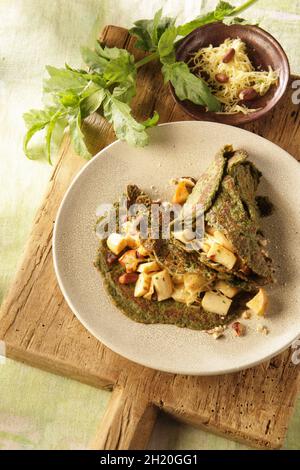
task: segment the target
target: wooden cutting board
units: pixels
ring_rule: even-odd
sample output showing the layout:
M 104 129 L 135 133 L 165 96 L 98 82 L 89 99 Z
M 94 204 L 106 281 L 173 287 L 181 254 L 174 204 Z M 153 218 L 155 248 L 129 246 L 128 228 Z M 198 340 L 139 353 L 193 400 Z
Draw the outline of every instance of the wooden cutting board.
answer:
M 199 377 L 168 374 L 145 368 L 122 358 L 104 346 L 87 332 L 68 308 L 58 287 L 53 269 L 51 240 L 56 214 L 63 195 L 78 171 L 86 163 L 75 155 L 67 137 L 63 144 L 58 161 L 54 169 L 45 198 L 37 214 L 21 265 L 2 308 L 0 326 L 0 338 L 5 342 L 8 356 L 34 366 L 96 386 L 113 391 L 109 405 L 91 447 L 98 449 L 124 449 L 145 448 L 154 424 L 158 410 L 162 410 L 181 420 L 255 447 L 266 448 L 277 448 L 282 446 L 299 385 L 299 370 L 291 361 L 291 352 L 288 351 L 257 367 L 234 374 L 210 377 Z M 159 73 L 159 64 L 152 63 L 140 69 L 138 79 L 138 95 L 134 100 L 133 108 L 135 116 L 140 120 L 147 118 L 155 109 L 160 113 L 161 122 L 185 120 L 189 119 L 174 102 Z M 300 159 L 300 119 L 299 106 L 293 105 L 291 100 L 292 88 L 291 84 L 288 93 L 273 113 L 266 118 L 245 127 L 249 130 L 267 138 Z M 96 153 L 115 139 L 109 125 L 98 115 L 94 113 L 84 125 L 91 152 Z M 109 46 L 123 47 L 133 52 L 139 60 L 144 54 L 134 49 L 134 41 L 125 29 L 108 25 L 100 37 Z

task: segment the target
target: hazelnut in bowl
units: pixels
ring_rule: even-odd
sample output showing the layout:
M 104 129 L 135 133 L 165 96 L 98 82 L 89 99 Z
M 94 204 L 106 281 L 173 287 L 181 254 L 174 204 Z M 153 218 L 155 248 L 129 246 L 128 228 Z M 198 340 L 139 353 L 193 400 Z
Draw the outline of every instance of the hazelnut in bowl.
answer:
M 220 22 L 216 22 L 197 29 L 180 41 L 176 49 L 176 59 L 187 63 L 191 71 L 203 80 L 220 103 L 220 109 L 216 111 L 210 111 L 205 107 L 187 100 L 180 100 L 176 95 L 174 88 L 170 85 L 173 97 L 183 110 L 192 117 L 197 120 L 215 121 L 231 125 L 241 125 L 258 119 L 267 114 L 279 101 L 285 92 L 289 81 L 290 73 L 289 63 L 286 54 L 277 40 L 264 30 L 256 26 L 240 25 L 226 25 Z

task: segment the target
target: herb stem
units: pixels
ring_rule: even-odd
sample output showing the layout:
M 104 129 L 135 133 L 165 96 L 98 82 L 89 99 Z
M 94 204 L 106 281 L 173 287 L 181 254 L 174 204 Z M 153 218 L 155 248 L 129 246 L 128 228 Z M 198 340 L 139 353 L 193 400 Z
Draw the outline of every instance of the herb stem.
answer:
M 236 7 L 233 11 L 230 16 L 234 16 L 238 13 L 239 13 L 250 7 L 252 4 L 257 2 L 259 0 L 247 0 L 247 1 L 238 7 Z
M 137 69 L 146 64 L 149 62 L 150 62 L 159 58 L 159 56 L 158 52 L 153 52 L 153 53 L 146 56 L 142 59 L 135 63 Z
M 135 65 L 137 69 L 150 62 L 154 60 L 159 59 L 159 55 L 158 51 L 156 51 L 146 56 L 142 59 L 138 61 Z M 250 7 L 252 4 L 257 2 L 259 0 L 247 0 L 246 2 L 239 6 L 235 8 L 229 16 L 234 16 Z M 174 43 L 174 44 L 175 49 L 176 47 L 181 40 L 183 38 L 178 38 Z

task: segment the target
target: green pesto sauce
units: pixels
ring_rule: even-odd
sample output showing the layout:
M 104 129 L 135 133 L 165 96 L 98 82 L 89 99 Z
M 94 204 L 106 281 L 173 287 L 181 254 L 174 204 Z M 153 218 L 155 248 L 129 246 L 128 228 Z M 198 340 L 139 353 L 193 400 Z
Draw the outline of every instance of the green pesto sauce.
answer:
M 201 306 L 187 306 L 182 303 L 176 302 L 172 299 L 159 302 L 134 297 L 134 285 L 121 285 L 118 281 L 119 276 L 125 272 L 122 266 L 117 262 L 109 267 L 106 261 L 107 248 L 104 241 L 100 246 L 95 264 L 96 268 L 100 271 L 104 279 L 104 284 L 108 293 L 117 307 L 121 309 L 126 316 L 137 322 L 148 324 L 172 324 L 180 327 L 201 330 L 208 330 L 220 325 L 224 325 L 230 323 L 240 315 L 245 308 L 245 304 L 250 297 L 245 293 L 238 295 L 234 300 L 231 308 L 228 314 L 224 317 L 203 310 Z

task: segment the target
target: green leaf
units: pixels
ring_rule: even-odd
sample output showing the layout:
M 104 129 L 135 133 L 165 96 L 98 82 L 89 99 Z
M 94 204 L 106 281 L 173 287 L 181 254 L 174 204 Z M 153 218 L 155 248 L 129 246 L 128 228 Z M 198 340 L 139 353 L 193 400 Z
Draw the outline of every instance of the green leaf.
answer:
M 57 123 L 65 119 L 65 114 L 63 109 L 58 109 L 54 107 L 48 107 L 43 110 L 31 110 L 23 115 L 24 120 L 28 130 L 24 138 L 23 145 L 24 153 L 29 159 L 33 159 L 35 154 L 34 149 L 29 149 L 29 144 L 33 136 L 44 129 L 46 130 L 45 139 L 45 148 L 47 156 L 48 161 L 51 165 L 51 141 L 54 130 Z
M 80 100 L 80 95 L 77 94 L 71 91 L 67 92 L 58 93 L 59 102 L 65 107 L 78 107 Z
M 104 71 L 107 64 L 107 60 L 99 55 L 96 51 L 94 51 L 87 47 L 82 46 L 80 50 L 81 50 L 81 54 L 82 58 L 86 65 L 87 65 L 94 71 L 98 71 L 96 72 L 101 73 Z
M 113 96 L 114 96 L 119 100 L 128 104 L 129 104 L 136 93 L 136 88 L 135 83 L 133 84 L 129 83 L 125 83 L 125 84 L 118 86 L 115 87 L 113 91 Z
M 24 114 L 24 119 L 28 129 L 24 139 L 24 152 L 28 158 L 33 158 L 34 152 L 29 148 L 29 144 L 33 136 L 38 132 L 44 129 L 46 130 L 45 137 L 45 148 L 48 161 L 51 164 L 51 145 L 53 133 L 57 124 L 60 122 L 65 129 L 67 122 L 67 115 L 69 112 L 68 119 L 70 130 L 71 138 L 75 149 L 77 153 L 85 158 L 90 158 L 91 156 L 86 147 L 84 141 L 84 137 L 80 129 L 81 123 L 81 108 L 82 110 L 82 115 L 86 116 L 90 114 L 100 106 L 105 96 L 105 90 L 101 89 L 95 89 L 95 85 L 91 84 L 90 90 L 86 90 L 79 107 L 73 107 L 68 111 L 63 108 L 48 107 L 43 110 L 32 110 Z M 73 95 L 63 95 L 65 99 Z M 71 103 L 66 101 L 65 104 L 75 104 Z
M 129 32 L 131 35 L 137 38 L 135 45 L 136 48 L 146 51 L 152 51 L 156 49 L 154 45 L 153 44 L 151 37 L 146 27 L 143 27 L 145 26 L 141 24 L 141 21 L 148 21 L 146 20 L 140 20 L 140 22 L 135 22 L 135 26 L 130 29 Z
M 136 46 L 142 49 L 154 53 L 135 64 L 133 56 L 125 49 L 103 47 L 98 42 L 93 50 L 82 47 L 82 55 L 90 70 L 76 69 L 66 64 L 65 68 L 47 67 L 49 77 L 44 80 L 44 102 L 47 104 L 43 110 L 32 110 L 24 114 L 27 132 L 24 138 L 24 151 L 29 158 L 34 158 L 33 149 L 29 149 L 29 144 L 34 135 L 40 131 L 45 131 L 45 143 L 44 148 L 47 152 L 49 162 L 51 162 L 51 149 L 63 132 L 68 122 L 73 144 L 77 153 L 87 158 L 91 156 L 86 146 L 81 128 L 81 120 L 100 108 L 105 117 L 113 124 L 117 136 L 130 144 L 142 146 L 148 142 L 148 136 L 144 129 L 157 124 L 159 117 L 157 113 L 143 123 L 139 123 L 133 118 L 129 104 L 136 91 L 136 68 L 159 57 L 163 65 L 162 71 L 166 82 L 170 80 L 179 99 L 188 99 L 197 104 L 205 105 L 210 111 L 219 111 L 220 104 L 203 80 L 193 75 L 185 63 L 175 61 L 174 45 L 177 35 L 184 36 L 196 28 L 215 21 L 223 21 L 227 24 L 246 24 L 246 20 L 240 19 L 237 15 L 258 0 L 247 0 L 241 6 L 235 7 L 224 1 L 220 1 L 215 10 L 199 17 L 194 20 L 176 28 L 174 18 L 162 17 L 162 8 L 156 12 L 153 19 L 143 19 L 136 22 L 130 33 L 137 37 Z
M 88 116 L 96 111 L 100 107 L 104 100 L 106 96 L 106 91 L 103 89 L 98 89 L 89 95 L 83 98 L 80 104 L 80 108 L 82 120 Z
M 83 75 L 87 74 L 87 71 L 83 69 L 77 69 L 70 66 L 69 64 L 65 63 L 65 69 L 73 72 L 76 74 Z
M 85 47 L 81 49 L 82 56 L 86 64 L 95 72 L 100 73 L 108 86 L 110 86 L 115 83 L 135 82 L 136 76 L 136 70 L 134 62 L 134 57 L 125 49 L 102 47 L 98 42 L 94 51 L 93 51 Z
M 189 34 L 196 29 L 200 27 L 210 23 L 215 22 L 215 20 L 213 12 L 208 13 L 200 16 L 193 20 L 178 27 L 178 35 L 183 36 L 185 36 Z
M 56 108 L 52 107 L 48 107 L 43 110 L 33 109 L 24 114 L 23 116 L 27 129 L 23 142 L 23 149 L 26 156 L 30 159 L 34 159 L 34 154 L 32 150 L 33 149 L 29 149 L 29 144 L 32 138 L 39 132 L 46 128 L 54 117 L 56 112 Z
M 82 74 L 77 74 L 73 71 L 66 69 L 61 69 L 50 66 L 45 66 L 50 78 L 44 80 L 44 85 L 43 89 L 45 93 L 61 92 L 67 90 L 76 90 L 77 93 L 84 89 L 87 84 L 87 80 L 83 76 Z
M 161 7 L 155 14 L 153 21 L 152 28 L 150 29 L 153 29 L 149 31 L 151 34 L 151 38 L 152 42 L 154 45 L 158 44 L 159 40 L 158 33 L 158 27 L 161 20 L 163 10 Z
M 223 19 L 223 23 L 230 26 L 231 25 L 237 24 L 244 25 L 251 25 L 258 26 L 260 22 L 259 20 L 253 20 L 245 19 L 238 17 L 227 17 Z
M 108 63 L 103 75 L 108 84 L 129 82 L 134 83 L 136 78 L 136 70 L 133 57 L 129 54 L 125 55 L 119 57 L 118 59 L 112 60 Z
M 77 113 L 70 117 L 69 121 L 69 125 L 71 140 L 73 144 L 74 148 L 78 155 L 79 155 L 86 159 L 90 159 L 92 155 L 90 153 L 87 148 L 84 140 L 84 136 L 81 130 L 81 115 L 79 110 Z
M 157 27 L 157 41 L 156 43 L 157 45 L 163 33 L 169 28 L 175 25 L 176 18 L 168 17 L 162 17 Z
M 158 45 L 158 50 L 160 57 L 162 63 L 170 62 L 174 62 L 175 61 L 175 57 L 174 42 L 177 36 L 177 29 L 175 26 L 171 26 L 171 27 L 165 30 L 160 39 Z
M 224 17 L 229 15 L 233 12 L 235 8 L 227 2 L 220 1 L 214 10 L 199 16 L 193 20 L 178 27 L 178 35 L 185 36 L 191 33 L 195 29 L 203 26 L 217 21 L 221 21 Z
M 114 47 L 107 47 L 109 46 L 102 47 L 99 41 L 97 41 L 95 46 L 95 50 L 98 55 L 103 58 L 109 61 L 110 60 L 115 60 L 125 55 L 126 56 L 131 54 L 126 50 L 126 49 Z
M 139 123 L 135 120 L 131 114 L 131 110 L 129 106 L 125 103 L 112 96 L 109 97 L 107 97 L 104 103 L 104 115 L 113 126 L 116 135 L 120 140 L 124 140 L 131 145 L 136 146 L 142 147 L 148 144 L 149 137 L 145 131 L 145 126 Z
M 239 6 L 235 7 L 231 14 L 233 16 L 235 16 L 241 12 L 247 9 L 259 0 L 247 0 L 247 1 Z
M 153 116 L 149 118 L 142 123 L 145 128 L 148 128 L 156 126 L 158 122 L 160 117 L 157 111 L 154 111 L 154 112 Z
M 51 157 L 51 141 L 53 132 L 57 121 L 58 121 L 59 117 L 59 113 L 55 114 L 47 126 L 46 139 L 46 152 L 49 165 L 50 164 L 52 164 Z
M 50 120 L 53 115 L 54 115 L 56 111 L 56 107 L 48 107 L 43 110 L 36 109 L 32 109 L 22 115 L 25 122 L 27 129 L 29 129 L 34 126 L 38 124 L 42 125 L 46 125 Z
M 66 69 L 59 69 L 54 67 L 48 66 L 46 68 L 50 76 L 50 78 L 44 80 L 44 85 L 43 89 L 44 93 L 53 94 L 59 93 L 61 97 L 64 92 L 70 92 L 74 94 L 78 94 L 82 93 L 84 89 L 88 86 L 89 82 L 91 81 L 103 87 L 107 84 L 99 73 L 90 73 L 86 71 L 79 70 L 73 69 L 66 64 Z
M 87 86 L 88 85 L 90 81 L 102 87 L 105 87 L 106 83 L 101 74 L 97 72 L 93 72 L 91 73 L 85 70 L 81 69 L 76 69 L 72 68 L 67 64 L 65 64 L 66 70 L 67 70 L 71 71 L 74 75 L 76 78 L 77 76 L 81 77 L 81 79 L 85 80 Z
M 94 51 L 87 47 L 81 47 L 81 54 L 84 61 L 92 70 L 96 70 L 100 73 L 104 72 L 108 63 L 111 61 L 115 61 L 125 57 L 131 56 L 131 54 L 125 49 L 114 47 L 110 48 L 105 46 L 104 49 L 98 41 L 96 43 Z
M 214 10 L 207 13 L 199 16 L 193 20 L 182 25 L 178 27 L 178 35 L 185 36 L 189 34 L 194 30 L 207 24 L 212 23 L 218 21 L 224 21 L 225 18 L 229 16 L 233 16 L 249 7 L 258 0 L 248 0 L 240 6 L 236 7 L 225 1 L 219 1 L 219 2 Z
M 170 81 L 172 84 L 179 99 L 183 100 L 187 99 L 196 104 L 202 105 L 206 105 L 209 111 L 219 111 L 221 108 L 221 104 L 214 96 L 207 85 L 202 79 L 197 77 L 192 73 L 190 71 L 187 64 L 183 62 L 176 62 L 173 64 L 165 64 L 162 69 L 162 72 L 164 76 L 165 82 Z
M 135 22 L 133 27 L 129 30 L 129 33 L 137 38 L 135 46 L 140 49 L 153 52 L 156 51 L 159 41 L 161 37 L 165 31 L 167 29 L 175 24 L 175 19 L 170 17 L 162 17 L 162 8 L 155 13 L 154 19 L 145 19 L 139 20 Z
M 214 12 L 214 16 L 216 20 L 221 20 L 225 17 L 231 15 L 235 9 L 235 7 L 229 3 L 225 1 L 219 1 L 219 2 L 216 7 Z
M 34 159 L 34 155 L 31 149 L 29 149 L 29 143 L 35 134 L 45 128 L 47 124 L 43 123 L 39 123 L 41 124 L 36 124 L 29 128 L 27 132 L 24 137 L 23 144 L 23 150 L 26 157 L 30 159 Z

